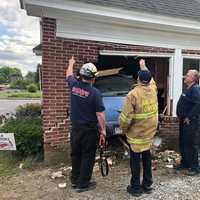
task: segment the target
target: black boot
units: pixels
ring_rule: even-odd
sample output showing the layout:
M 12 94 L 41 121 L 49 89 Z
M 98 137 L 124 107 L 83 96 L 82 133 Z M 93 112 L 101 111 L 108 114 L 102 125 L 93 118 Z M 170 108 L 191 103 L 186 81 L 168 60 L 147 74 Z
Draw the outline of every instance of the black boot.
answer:
M 128 185 L 127 188 L 127 192 L 134 196 L 138 197 L 141 196 L 143 191 L 141 187 L 139 188 L 135 188 L 130 185 Z

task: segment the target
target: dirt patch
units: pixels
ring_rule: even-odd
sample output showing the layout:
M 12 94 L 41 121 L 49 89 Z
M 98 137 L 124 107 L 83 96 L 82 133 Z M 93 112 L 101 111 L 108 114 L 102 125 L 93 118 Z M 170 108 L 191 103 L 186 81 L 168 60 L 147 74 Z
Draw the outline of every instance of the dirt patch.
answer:
M 97 186 L 94 190 L 82 193 L 77 193 L 70 187 L 69 177 L 70 171 L 66 170 L 66 176 L 63 178 L 51 179 L 50 174 L 59 170 L 59 167 L 53 169 L 42 167 L 36 169 L 32 171 L 23 171 L 17 176 L 10 178 L 0 178 L 0 186 L 1 200 L 50 200 L 94 200 L 121 200 L 136 199 L 136 198 L 131 196 L 126 192 L 126 188 L 129 183 L 130 177 L 129 161 L 127 158 L 126 160 L 122 160 L 114 165 L 111 169 L 108 177 L 103 178 L 97 168 L 95 168 L 94 177 L 97 182 Z M 170 199 L 171 200 L 196 200 L 200 199 L 200 181 L 199 177 L 189 177 L 183 174 L 175 174 L 173 169 L 165 168 L 165 165 L 159 165 L 156 170 L 153 171 L 154 177 L 154 191 L 151 195 L 144 194 L 137 199 L 160 200 L 158 199 L 166 200 Z M 66 188 L 62 189 L 58 188 L 58 184 L 66 182 Z

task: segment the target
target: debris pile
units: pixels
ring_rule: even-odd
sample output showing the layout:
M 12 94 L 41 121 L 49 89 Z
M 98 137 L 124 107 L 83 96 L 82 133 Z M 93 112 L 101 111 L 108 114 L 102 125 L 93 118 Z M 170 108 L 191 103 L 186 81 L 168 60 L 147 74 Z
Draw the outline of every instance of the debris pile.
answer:
M 58 180 L 59 184 L 58 182 L 58 188 L 63 189 L 64 187 L 65 189 L 67 185 L 66 182 L 66 178 L 70 172 L 72 168 L 73 167 L 62 167 L 58 170 L 53 172 L 50 172 L 49 177 L 50 175 L 50 178 L 54 180 Z
M 164 164 L 166 168 L 173 168 L 175 164 L 176 165 L 180 164 L 180 160 L 181 160 L 179 153 L 175 152 L 177 151 L 170 150 L 166 150 L 162 152 L 160 152 L 154 155 L 154 160 L 152 162 L 152 167 L 154 170 L 157 169 L 157 165 L 158 163 L 162 163 Z

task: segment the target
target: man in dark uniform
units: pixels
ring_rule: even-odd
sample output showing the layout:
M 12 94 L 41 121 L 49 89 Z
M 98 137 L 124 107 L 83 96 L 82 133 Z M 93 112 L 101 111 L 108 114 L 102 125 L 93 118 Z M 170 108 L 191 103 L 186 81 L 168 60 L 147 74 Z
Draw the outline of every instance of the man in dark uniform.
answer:
M 72 168 L 71 179 L 72 187 L 76 189 L 77 192 L 83 192 L 95 188 L 97 182 L 91 180 L 92 173 L 95 161 L 95 155 L 98 143 L 99 134 L 100 132 L 100 142 L 104 143 L 106 134 L 105 121 L 104 106 L 101 95 L 98 89 L 92 86 L 95 80 L 97 74 L 97 70 L 95 66 L 91 63 L 87 63 L 82 66 L 80 70 L 80 80 L 76 79 L 73 74 L 73 68 L 75 61 L 73 56 L 69 61 L 69 65 L 66 72 L 66 76 L 68 84 L 70 88 L 71 94 L 71 110 L 70 115 L 72 124 L 71 141 L 71 150 Z M 100 130 L 98 130 L 98 122 L 99 124 Z
M 186 86 L 185 90 L 180 97 L 180 98 L 177 105 L 177 115 L 179 119 L 179 142 L 181 157 L 181 161 L 180 165 L 176 166 L 176 170 L 180 171 L 181 170 L 188 170 L 187 174 L 191 176 L 199 173 L 198 152 L 197 136 L 198 126 L 200 111 L 200 88 L 198 84 L 199 78 L 199 74 L 197 70 L 189 70 L 184 78 L 184 82 Z

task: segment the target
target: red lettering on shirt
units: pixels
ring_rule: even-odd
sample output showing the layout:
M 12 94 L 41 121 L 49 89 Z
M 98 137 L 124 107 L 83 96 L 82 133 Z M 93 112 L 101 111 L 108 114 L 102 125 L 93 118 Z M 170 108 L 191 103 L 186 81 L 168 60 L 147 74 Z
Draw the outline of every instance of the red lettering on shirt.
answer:
M 72 90 L 72 94 L 79 96 L 84 98 L 89 96 L 90 93 L 87 91 L 83 89 L 75 87 L 73 87 Z

